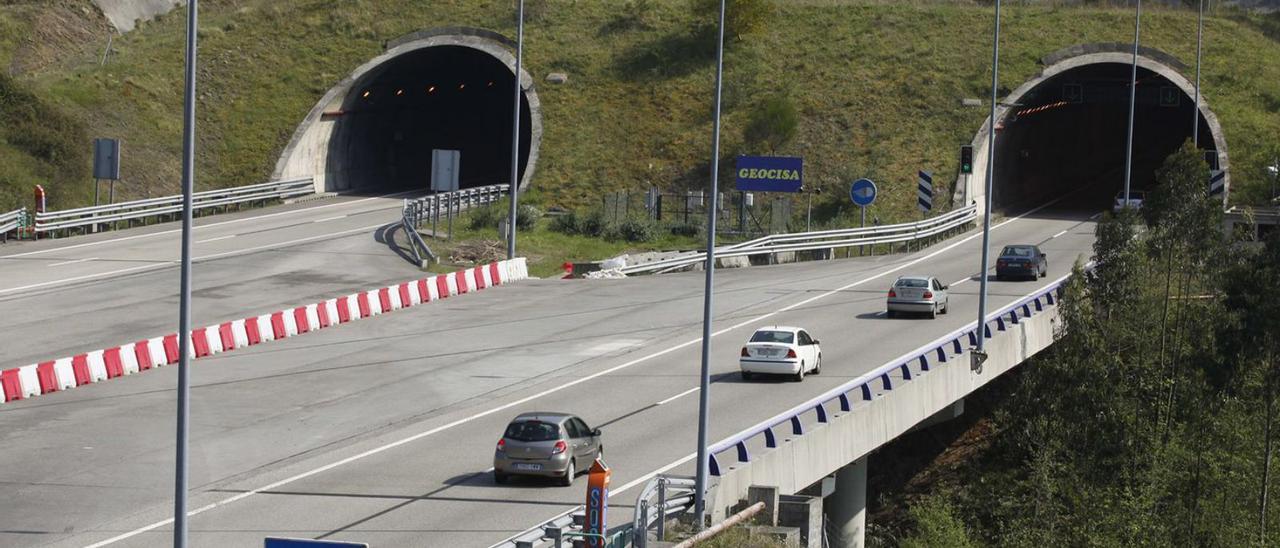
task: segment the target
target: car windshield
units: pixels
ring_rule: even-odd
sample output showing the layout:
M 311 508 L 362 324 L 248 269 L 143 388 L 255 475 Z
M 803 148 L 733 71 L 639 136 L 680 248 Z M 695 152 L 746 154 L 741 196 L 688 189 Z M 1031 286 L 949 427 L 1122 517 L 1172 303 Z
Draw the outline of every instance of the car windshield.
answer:
M 794 343 L 794 333 L 787 331 L 763 330 L 755 332 L 750 341 L 751 342 L 781 343 L 790 344 Z
M 896 286 L 900 287 L 915 288 L 924 288 L 928 287 L 928 280 L 920 278 L 905 278 L 897 280 Z
M 517 441 L 528 442 L 551 441 L 559 438 L 559 431 L 555 424 L 535 421 L 512 422 L 507 428 L 504 437 Z
M 1008 246 L 1002 251 L 1001 256 L 1008 257 L 1014 257 L 1029 258 L 1033 256 L 1033 252 L 1031 248 L 1027 247 L 1022 247 Z

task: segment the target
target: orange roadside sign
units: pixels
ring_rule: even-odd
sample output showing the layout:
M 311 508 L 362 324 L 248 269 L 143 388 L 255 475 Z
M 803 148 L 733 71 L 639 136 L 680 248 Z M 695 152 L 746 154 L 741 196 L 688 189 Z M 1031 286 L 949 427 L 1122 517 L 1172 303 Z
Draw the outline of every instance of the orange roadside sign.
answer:
M 586 546 L 590 548 L 603 548 L 607 527 L 606 521 L 608 492 L 611 476 L 611 470 L 601 459 L 597 458 L 589 470 L 588 484 L 586 496 L 586 518 L 583 531 L 586 535 Z

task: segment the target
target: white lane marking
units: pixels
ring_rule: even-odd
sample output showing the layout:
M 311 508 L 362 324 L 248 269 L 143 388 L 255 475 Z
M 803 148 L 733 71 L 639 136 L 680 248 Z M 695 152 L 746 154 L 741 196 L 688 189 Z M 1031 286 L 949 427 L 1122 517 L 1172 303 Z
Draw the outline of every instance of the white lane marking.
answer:
M 234 238 L 238 235 L 232 234 L 234 235 L 230 235 L 200 240 L 199 240 L 194 243 L 206 243 Z
M 875 317 L 882 317 L 886 316 L 887 312 L 888 311 L 881 311 L 877 313 L 876 312 Z
M 435 434 L 506 410 L 658 357 L 665 355 L 701 342 L 699 337 L 613 367 L 563 383 L 534 394 L 444 424 L 289 477 L 224 499 L 189 512 L 190 517 L 214 508 L 231 504 L 257 494 L 289 484 L 401 446 Z M 956 248 L 980 236 L 979 232 L 931 253 L 876 274 L 717 331 L 712 333 L 713 338 L 725 333 L 794 309 L 910 267 Z M 168 518 L 88 546 L 87 548 L 98 548 L 115 543 L 172 523 L 174 518 Z M 1001 222 L 990 229 L 994 230 L 1021 219 L 1061 200 L 1061 197 L 1043 205 Z M 650 474 L 646 478 L 677 466 L 694 457 L 690 455 Z M 615 491 L 617 493 L 639 483 L 639 478 Z
M 370 197 L 357 200 L 281 212 L 194 226 L 192 230 L 199 230 L 219 226 L 231 224 L 265 219 L 279 216 L 310 212 L 321 209 L 343 206 L 347 206 L 384 198 L 389 198 L 414 193 L 419 191 L 403 191 L 394 193 Z M 0 260 L 54 252 L 110 243 L 157 236 L 181 232 L 181 228 L 164 231 L 86 243 L 10 255 L 0 256 Z M 387 206 L 388 210 L 400 205 L 395 204 Z
M 683 464 L 695 458 L 696 453 L 690 453 L 690 454 L 660 468 L 633 480 L 616 489 L 610 489 L 610 495 L 619 494 L 631 488 L 646 482 L 656 475 L 663 473 Z
M 949 284 L 949 287 L 954 287 L 967 282 L 971 280 L 971 277 L 966 277 Z
M 85 262 L 97 260 L 97 258 L 95 257 L 73 260 L 72 260 L 49 264 L 48 267 L 54 267 L 67 265 Z
M 347 218 L 350 215 L 340 215 L 338 216 L 324 218 L 313 221 L 315 223 L 319 223 Z
M 695 387 L 690 389 L 665 399 L 657 402 L 655 405 L 663 405 L 684 396 L 700 390 L 700 387 Z
M 1053 235 L 1050 239 L 1054 239 L 1065 234 L 1070 231 L 1067 229 Z
M 167 261 L 107 272 L 99 273 L 5 289 L 0 289 L 0 295 L 31 289 L 36 289 L 53 285 L 105 277 L 134 272 L 171 266 L 178 263 L 178 261 Z M 384 226 L 388 223 L 380 223 L 380 224 L 288 241 L 208 255 L 192 258 L 194 262 L 242 254 L 264 249 L 281 247 L 370 230 Z

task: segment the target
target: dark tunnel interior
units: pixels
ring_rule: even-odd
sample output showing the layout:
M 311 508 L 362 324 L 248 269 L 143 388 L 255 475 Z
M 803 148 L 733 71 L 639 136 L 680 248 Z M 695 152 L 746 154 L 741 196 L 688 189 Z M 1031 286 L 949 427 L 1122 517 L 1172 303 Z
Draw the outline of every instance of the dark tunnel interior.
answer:
M 998 209 L 1021 208 L 1049 198 L 1066 195 L 1082 187 L 1091 187 L 1071 196 L 1074 204 L 1106 208 L 1123 188 L 1131 72 L 1131 64 L 1104 63 L 1084 66 L 1058 74 L 1037 86 L 1012 105 L 997 136 L 993 205 Z M 1156 171 L 1166 158 L 1192 136 L 1194 100 L 1163 76 L 1139 67 L 1136 92 L 1131 190 L 1150 189 L 1156 182 Z M 1212 135 L 1204 117 L 1196 114 L 1201 148 L 1214 148 Z
M 513 76 L 509 68 L 489 54 L 471 47 L 441 46 L 420 49 L 394 58 L 373 70 L 353 85 L 340 113 L 329 144 L 327 172 L 335 179 L 334 188 L 382 190 L 430 189 L 432 149 L 460 150 L 459 188 L 510 183 Z M 519 162 L 521 178 L 526 170 L 530 147 L 530 110 L 527 95 L 522 93 Z

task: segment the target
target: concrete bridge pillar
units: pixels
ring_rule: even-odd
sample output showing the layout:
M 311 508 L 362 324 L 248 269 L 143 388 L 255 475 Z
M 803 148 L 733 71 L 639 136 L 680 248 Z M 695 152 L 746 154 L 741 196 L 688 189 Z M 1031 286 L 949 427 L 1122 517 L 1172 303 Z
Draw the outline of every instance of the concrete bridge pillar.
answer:
M 863 548 L 865 539 L 867 458 L 865 456 L 840 468 L 836 473 L 836 484 L 834 492 L 828 497 L 824 504 L 831 530 L 830 546 L 846 548 Z

